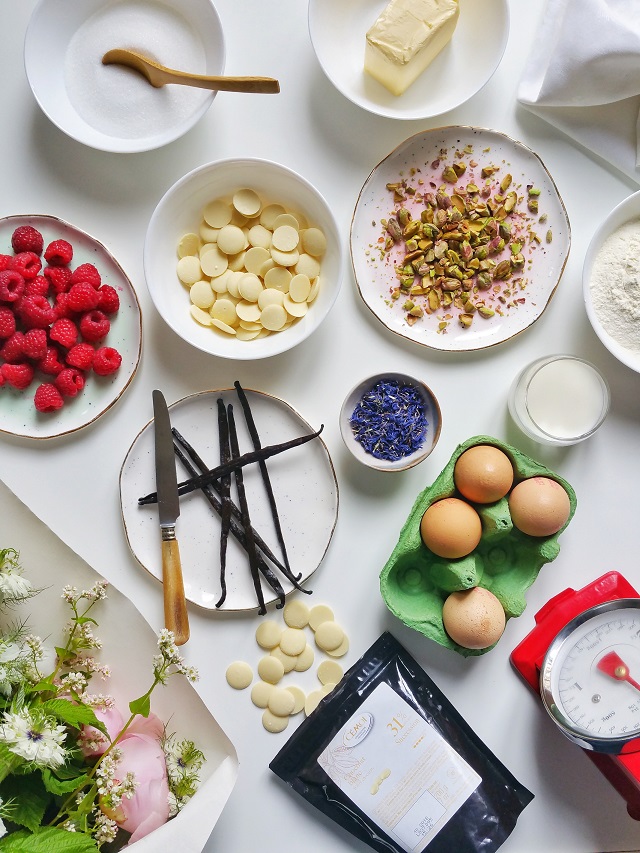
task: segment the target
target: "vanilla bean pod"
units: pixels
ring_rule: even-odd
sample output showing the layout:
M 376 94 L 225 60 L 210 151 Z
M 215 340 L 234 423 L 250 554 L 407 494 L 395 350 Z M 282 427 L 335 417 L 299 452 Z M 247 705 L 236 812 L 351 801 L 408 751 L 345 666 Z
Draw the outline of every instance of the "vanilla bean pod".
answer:
M 178 489 L 180 495 L 184 495 L 201 488 L 225 475 L 261 459 L 266 459 L 285 451 L 306 443 L 318 437 L 323 429 L 323 424 L 318 431 L 298 437 L 282 443 L 268 446 L 263 448 L 259 451 L 251 451 L 231 460 L 226 465 L 221 465 L 209 470 L 204 474 L 191 478 L 179 484 Z M 137 499 L 139 505 L 149 505 L 157 502 L 157 491 Z
M 230 493 L 230 473 L 220 478 L 219 482 L 222 511 L 221 515 L 220 548 L 220 575 L 221 595 L 215 607 L 221 607 L 226 597 L 226 562 L 228 538 L 231 520 Z M 231 457 L 228 422 L 225 406 L 221 397 L 217 399 L 220 458 L 222 464 L 227 463 Z
M 258 463 L 268 499 L 277 539 L 280 546 L 283 560 L 289 577 L 293 576 L 289 560 L 274 493 L 266 462 L 263 458 Z M 255 450 L 260 450 L 262 446 L 248 399 L 239 381 L 235 380 L 234 385 L 242 407 L 247 427 Z M 302 576 L 300 572 L 296 577 L 298 581 Z
M 284 606 L 285 600 L 284 590 L 277 577 L 271 568 L 259 554 L 259 569 L 266 581 L 276 594 L 280 602 L 275 606 L 280 609 Z M 174 443 L 174 452 L 189 474 L 193 476 L 197 473 L 197 469 L 185 452 Z M 210 487 L 205 486 L 202 491 L 207 500 L 220 517 L 222 511 L 221 501 Z M 246 551 L 246 538 L 243 529 L 235 518 L 231 518 L 230 531 Z

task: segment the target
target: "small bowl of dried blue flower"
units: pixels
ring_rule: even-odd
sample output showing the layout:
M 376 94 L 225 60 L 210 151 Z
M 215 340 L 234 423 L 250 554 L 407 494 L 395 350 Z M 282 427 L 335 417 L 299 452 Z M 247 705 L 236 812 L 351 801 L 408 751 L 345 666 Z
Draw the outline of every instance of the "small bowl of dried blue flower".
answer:
M 389 372 L 368 377 L 356 385 L 345 398 L 340 414 L 340 430 L 346 446 L 357 460 L 368 467 L 385 472 L 401 471 L 413 467 L 429 456 L 439 439 L 441 428 L 441 412 L 437 399 L 429 387 L 422 381 L 401 373 Z

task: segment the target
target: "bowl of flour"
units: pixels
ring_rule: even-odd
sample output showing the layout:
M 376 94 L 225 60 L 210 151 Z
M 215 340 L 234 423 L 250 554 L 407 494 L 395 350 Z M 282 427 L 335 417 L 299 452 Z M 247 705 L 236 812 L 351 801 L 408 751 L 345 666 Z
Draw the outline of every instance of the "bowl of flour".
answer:
M 37 102 L 49 119 L 67 135 L 95 149 L 124 153 L 152 150 L 174 141 L 193 127 L 209 108 L 216 93 L 174 84 L 155 89 L 141 75 L 129 68 L 102 64 L 102 55 L 111 48 L 120 47 L 133 49 L 171 68 L 209 75 L 223 74 L 225 61 L 225 44 L 220 19 L 211 0 L 173 0 L 169 2 L 154 0 L 87 0 L 74 4 L 64 0 L 41 0 L 32 15 L 26 32 L 24 54 L 26 74 Z
M 595 233 L 588 248 L 583 269 L 583 291 L 587 314 L 596 334 L 607 349 L 621 362 L 633 370 L 640 372 L 640 190 L 616 206 Z

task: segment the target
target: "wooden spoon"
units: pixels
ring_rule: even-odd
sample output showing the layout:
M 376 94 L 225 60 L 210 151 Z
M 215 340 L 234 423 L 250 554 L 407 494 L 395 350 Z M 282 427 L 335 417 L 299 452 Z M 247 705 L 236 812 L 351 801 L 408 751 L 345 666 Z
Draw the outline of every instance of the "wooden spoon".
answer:
M 168 84 L 178 84 L 218 91 L 228 91 L 258 93 L 277 93 L 281 90 L 277 79 L 265 77 L 254 77 L 208 76 L 183 72 L 167 68 L 140 54 L 128 49 L 113 49 L 105 53 L 102 59 L 102 64 L 117 64 L 126 66 L 133 69 L 143 75 L 152 86 L 158 88 Z

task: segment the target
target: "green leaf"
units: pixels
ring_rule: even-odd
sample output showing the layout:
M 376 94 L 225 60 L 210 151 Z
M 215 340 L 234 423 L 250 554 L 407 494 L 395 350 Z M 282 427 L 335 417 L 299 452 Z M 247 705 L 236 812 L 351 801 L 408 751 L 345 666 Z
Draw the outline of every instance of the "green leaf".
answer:
M 84 616 L 78 616 L 75 620 L 78 625 L 82 625 L 88 623 L 93 624 L 97 626 L 98 624 L 96 620 L 90 617 Z
M 138 714 L 144 717 L 148 717 L 150 712 L 150 698 L 149 694 L 146 694 L 141 697 L 129 703 L 129 708 L 132 714 Z
M 82 774 L 69 779 L 63 780 L 58 778 L 46 767 L 42 773 L 43 782 L 45 787 L 51 794 L 60 795 L 73 792 L 82 787 L 90 781 L 90 777 L 85 774 Z
M 40 772 L 32 772 L 26 775 L 17 776 L 13 775 L 5 779 L 0 789 L 3 800 L 14 800 L 11 815 L 11 821 L 32 831 L 37 831 L 40 826 L 47 806 L 51 798 L 45 789 Z
M 21 758 L 9 750 L 6 744 L 0 742 L 0 782 L 1 782 L 18 767 L 22 760 Z
M 53 682 L 49 677 L 40 681 L 34 685 L 30 686 L 28 692 L 45 692 L 50 691 L 55 689 Z
M 105 734 L 107 734 L 107 730 L 105 724 L 98 720 L 93 709 L 86 705 L 73 703 L 68 700 L 59 698 L 45 701 L 41 706 L 43 710 L 54 716 L 63 723 L 78 728 L 82 725 L 91 725 L 95 727 Z
M 0 853 L 93 853 L 99 848 L 90 836 L 77 832 L 70 832 L 54 827 L 46 827 L 36 834 L 32 834 L 24 830 L 4 836 L 0 841 Z

